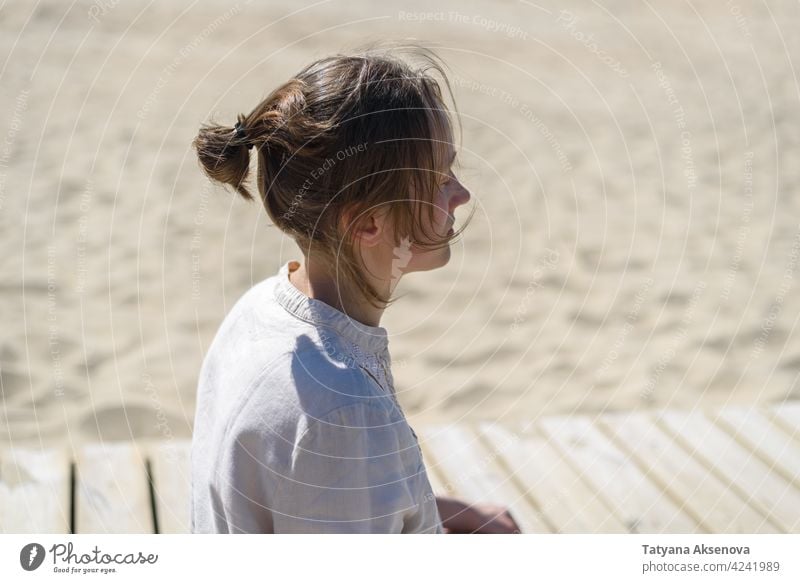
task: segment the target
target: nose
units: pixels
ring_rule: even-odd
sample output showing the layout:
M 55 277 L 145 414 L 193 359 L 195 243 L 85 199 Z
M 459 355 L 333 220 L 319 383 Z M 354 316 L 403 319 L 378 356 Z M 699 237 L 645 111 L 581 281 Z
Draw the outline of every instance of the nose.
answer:
M 456 208 L 462 205 L 467 203 L 471 199 L 471 195 L 469 191 L 458 181 L 456 187 L 450 200 L 451 212 Z

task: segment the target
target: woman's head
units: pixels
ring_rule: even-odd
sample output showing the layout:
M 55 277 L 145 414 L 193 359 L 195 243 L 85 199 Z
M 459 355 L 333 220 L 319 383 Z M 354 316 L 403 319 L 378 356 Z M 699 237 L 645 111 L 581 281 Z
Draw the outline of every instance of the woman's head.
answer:
M 448 262 L 450 241 L 461 233 L 468 222 L 453 232 L 453 208 L 469 200 L 469 194 L 450 172 L 455 153 L 454 130 L 436 74 L 451 89 L 437 57 L 427 50 L 413 46 L 410 52 L 424 62 L 416 67 L 397 56 L 398 50 L 376 52 L 370 49 L 353 54 L 332 56 L 315 61 L 279 87 L 233 126 L 205 125 L 194 142 L 203 169 L 210 178 L 229 185 L 247 199 L 254 198 L 246 184 L 250 167 L 250 147 L 257 153 L 257 188 L 266 210 L 275 225 L 297 242 L 306 257 L 323 258 L 337 279 L 361 293 L 372 305 L 389 303 L 392 284 L 375 289 L 374 271 L 384 272 L 380 279 L 399 279 L 397 274 L 434 268 Z

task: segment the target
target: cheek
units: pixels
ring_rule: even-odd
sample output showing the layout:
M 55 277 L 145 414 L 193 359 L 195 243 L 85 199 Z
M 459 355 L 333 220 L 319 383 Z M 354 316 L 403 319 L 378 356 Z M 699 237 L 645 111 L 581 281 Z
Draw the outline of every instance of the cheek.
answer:
M 446 190 L 441 190 L 437 196 L 434 216 L 437 224 L 446 224 L 448 220 L 449 214 L 448 210 L 449 206 L 449 197 Z

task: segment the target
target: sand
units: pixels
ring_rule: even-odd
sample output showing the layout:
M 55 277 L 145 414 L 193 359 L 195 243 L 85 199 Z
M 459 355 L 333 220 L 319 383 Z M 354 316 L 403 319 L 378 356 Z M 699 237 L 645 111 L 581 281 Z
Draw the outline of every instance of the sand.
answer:
M 411 423 L 475 420 L 527 421 L 543 414 L 767 403 L 800 396 L 797 279 L 800 232 L 798 101 L 800 86 L 792 66 L 800 56 L 799 9 L 790 2 L 641 5 L 619 1 L 578 6 L 554 2 L 337 2 L 306 4 L 294 2 L 47 2 L 8 1 L 0 9 L 0 279 L 0 376 L 3 405 L 0 438 L 4 443 L 72 444 L 100 439 L 190 436 L 199 366 L 220 321 L 242 293 L 300 252 L 270 224 L 262 208 L 209 185 L 198 169 L 190 143 L 200 123 L 212 116 L 228 123 L 310 60 L 378 38 L 417 38 L 434 44 L 453 70 L 451 77 L 464 126 L 460 176 L 472 193 L 477 216 L 444 269 L 405 277 L 397 290 L 407 296 L 385 314 L 397 390 Z

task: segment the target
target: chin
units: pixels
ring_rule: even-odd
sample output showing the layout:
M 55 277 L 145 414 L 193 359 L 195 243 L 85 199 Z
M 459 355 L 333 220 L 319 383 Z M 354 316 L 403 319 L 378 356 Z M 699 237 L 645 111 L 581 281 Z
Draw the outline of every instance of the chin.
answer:
M 438 250 L 422 252 L 415 254 L 413 259 L 409 263 L 407 267 L 404 271 L 408 273 L 413 272 L 430 271 L 444 266 L 448 264 L 451 256 L 451 251 L 449 246 Z

